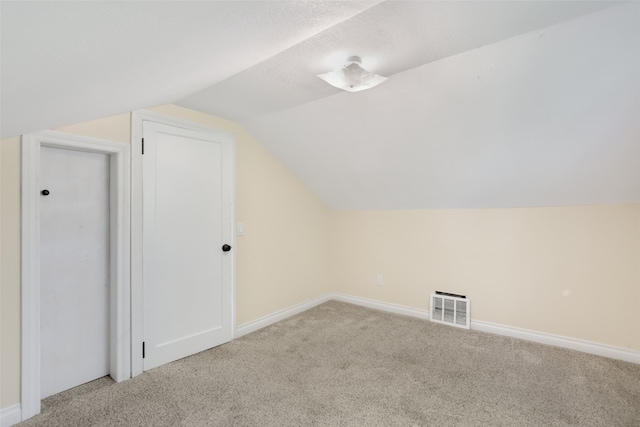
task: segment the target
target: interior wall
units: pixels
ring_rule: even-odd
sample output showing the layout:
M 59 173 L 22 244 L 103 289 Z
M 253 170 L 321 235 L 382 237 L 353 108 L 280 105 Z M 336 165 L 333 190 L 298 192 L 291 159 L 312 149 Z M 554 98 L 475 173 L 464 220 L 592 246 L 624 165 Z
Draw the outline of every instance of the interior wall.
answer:
M 10 138 L 1 141 L 0 150 L 0 284 L 0 408 L 4 408 L 20 401 L 20 327 L 20 210 L 20 138 Z
M 180 107 L 168 105 L 150 109 L 156 112 L 223 129 L 236 133 L 236 221 L 244 223 L 245 235 L 236 239 L 236 321 L 239 325 L 324 294 L 328 293 L 328 208 L 244 130 L 235 123 Z M 10 138 L 1 141 L 2 189 L 0 201 L 2 243 L 0 257 L 2 267 L 0 288 L 1 306 L 0 354 L 1 360 L 0 409 L 20 402 L 20 148 L 20 138 Z M 126 113 L 115 116 L 55 129 L 62 132 L 130 143 L 130 115 Z
M 336 211 L 331 213 L 331 238 L 330 267 L 333 290 L 352 295 L 427 310 L 431 292 L 438 290 L 467 295 L 472 302 L 471 319 L 485 321 L 596 342 L 640 351 L 640 204 L 620 205 L 505 209 L 386 211 Z M 383 274 L 383 286 L 376 286 L 377 274 Z

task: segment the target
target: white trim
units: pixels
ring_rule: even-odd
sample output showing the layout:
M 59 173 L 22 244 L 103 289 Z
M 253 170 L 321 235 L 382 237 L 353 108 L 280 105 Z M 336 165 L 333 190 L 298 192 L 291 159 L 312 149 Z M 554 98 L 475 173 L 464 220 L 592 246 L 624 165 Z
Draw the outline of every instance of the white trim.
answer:
M 429 320 L 429 311 L 409 307 L 360 297 L 338 293 L 330 294 L 334 300 L 353 304 L 392 313 L 414 317 Z
M 323 296 L 306 301 L 278 311 L 274 313 L 264 316 L 252 321 L 244 323 L 236 328 L 235 338 L 238 338 L 263 328 L 300 313 L 326 302 L 332 299 L 332 294 L 328 294 Z
M 0 427 L 10 427 L 22 421 L 21 414 L 21 404 L 15 404 L 5 408 L 0 409 Z
M 579 351 L 586 353 L 634 363 L 640 364 L 640 351 L 634 350 L 583 340 L 520 328 L 471 319 L 471 329 L 535 342 Z M 337 293 L 333 293 L 332 299 L 384 311 L 429 320 L 429 311 L 353 296 Z
M 21 219 L 21 321 L 21 412 L 25 419 L 40 413 L 40 318 L 39 301 L 40 297 L 39 276 L 39 216 L 38 201 L 36 197 L 38 187 L 37 180 L 40 160 L 40 147 L 36 137 L 27 135 L 22 138 Z
M 640 351 L 634 350 L 583 340 L 509 326 L 483 321 L 471 320 L 471 329 L 525 340 L 579 351 L 586 353 L 634 363 L 640 364 Z M 330 300 L 334 300 L 392 313 L 429 320 L 429 311 L 340 293 L 331 293 L 302 303 L 246 323 L 239 326 L 236 331 L 236 337 L 242 336 L 307 310 Z
M 640 351 L 634 350 L 583 340 L 515 327 L 502 325 L 484 321 L 471 320 L 471 329 L 474 330 L 512 337 L 558 347 L 570 349 L 596 355 L 625 361 L 633 363 L 640 364 Z
M 131 294 L 131 346 L 135 350 L 131 352 L 131 372 L 134 377 L 144 372 L 144 366 L 141 351 L 141 347 L 144 340 L 143 279 L 143 186 L 142 150 L 143 121 L 149 121 L 191 130 L 206 132 L 216 137 L 232 141 L 231 153 L 232 163 L 231 167 L 233 179 L 232 188 L 231 225 L 232 247 L 236 247 L 235 243 L 236 167 L 236 153 L 235 134 L 217 128 L 146 110 L 140 110 L 131 112 L 131 259 L 131 281 L 132 285 Z M 232 250 L 232 259 L 231 323 L 232 339 L 236 326 L 236 269 L 236 261 L 235 250 Z
M 41 396 L 40 383 L 40 279 L 39 275 L 40 255 L 40 220 L 39 216 L 40 150 L 41 146 L 109 154 L 112 159 L 111 179 L 113 188 L 111 208 L 111 240 L 112 244 L 110 324 L 110 374 L 115 381 L 122 381 L 130 377 L 130 332 L 129 229 L 129 148 L 127 144 L 51 131 L 47 131 L 22 136 L 22 260 L 21 273 L 22 303 L 21 400 L 21 413 L 23 421 L 39 413 Z
M 131 359 L 131 368 L 132 378 L 143 372 L 143 358 L 133 353 L 140 352 L 144 338 L 143 331 L 143 317 L 144 313 L 142 307 L 143 302 L 142 283 L 143 277 L 142 273 L 143 245 L 142 233 L 143 229 L 142 224 L 143 217 L 142 213 L 143 195 L 142 166 L 142 118 L 132 111 L 131 118 L 131 204 L 131 284 L 131 344 L 132 348 Z
M 640 351 L 627 349 L 619 347 L 583 340 L 509 326 L 471 319 L 471 329 L 535 342 L 579 351 L 586 353 L 625 361 L 633 363 L 640 364 Z M 384 311 L 429 320 L 429 311 L 353 296 L 337 293 L 333 293 L 332 299 Z

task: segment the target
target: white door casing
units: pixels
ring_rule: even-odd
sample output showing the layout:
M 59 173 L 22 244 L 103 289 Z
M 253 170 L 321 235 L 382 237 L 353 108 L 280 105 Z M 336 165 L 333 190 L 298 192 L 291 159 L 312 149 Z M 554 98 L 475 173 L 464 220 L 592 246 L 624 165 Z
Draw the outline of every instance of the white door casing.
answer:
M 231 133 L 144 111 L 132 114 L 132 202 L 132 279 L 134 283 L 143 283 L 142 289 L 134 285 L 132 296 L 132 372 L 134 376 L 145 370 L 215 346 L 231 340 L 235 325 L 234 300 L 234 250 L 222 252 L 222 244 L 234 246 L 235 142 Z M 145 346 L 145 359 L 141 358 L 143 341 Z
M 41 174 L 40 165 L 41 147 L 50 147 L 106 154 L 110 156 L 109 233 L 110 249 L 109 260 L 109 374 L 116 381 L 123 381 L 131 376 L 130 320 L 130 301 L 129 262 L 130 258 L 129 195 L 129 146 L 126 144 L 50 131 L 22 136 L 22 160 L 21 197 L 22 201 L 21 272 L 21 411 L 23 420 L 40 413 L 41 385 L 40 248 L 40 222 Z
M 41 147 L 41 177 L 42 195 L 40 199 L 40 266 L 41 360 L 41 396 L 44 398 L 109 374 L 109 240 L 110 158 L 108 154 L 47 147 Z

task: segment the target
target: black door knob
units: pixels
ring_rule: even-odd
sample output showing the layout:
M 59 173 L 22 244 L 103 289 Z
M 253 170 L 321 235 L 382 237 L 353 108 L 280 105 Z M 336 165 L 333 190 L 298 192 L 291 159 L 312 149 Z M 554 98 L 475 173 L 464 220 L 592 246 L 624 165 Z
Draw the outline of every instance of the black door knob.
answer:
M 222 251 L 225 252 L 227 252 L 231 250 L 231 246 L 227 244 L 224 244 L 222 247 Z
M 41 194 L 45 196 L 46 196 L 50 194 L 49 190 L 45 189 L 41 191 Z

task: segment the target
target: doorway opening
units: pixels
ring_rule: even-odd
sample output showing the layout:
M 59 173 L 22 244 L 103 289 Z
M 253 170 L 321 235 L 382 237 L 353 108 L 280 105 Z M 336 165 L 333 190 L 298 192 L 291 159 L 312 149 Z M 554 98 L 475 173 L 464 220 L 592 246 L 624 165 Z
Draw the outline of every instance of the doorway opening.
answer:
M 131 280 L 138 285 L 132 289 L 132 377 L 148 369 L 230 341 L 235 329 L 234 221 L 235 215 L 235 136 L 227 131 L 148 111 L 132 112 L 132 241 Z
M 42 394 L 42 351 L 43 347 L 41 325 L 43 299 L 48 297 L 42 292 L 41 225 L 42 198 L 46 189 L 41 188 L 43 182 L 42 157 L 43 149 L 54 148 L 78 152 L 103 154 L 108 157 L 105 166 L 108 170 L 108 237 L 107 260 L 108 280 L 106 284 L 108 301 L 108 344 L 108 374 L 116 381 L 122 381 L 131 377 L 130 318 L 129 244 L 130 240 L 129 213 L 129 146 L 125 144 L 49 131 L 22 136 L 22 145 L 22 320 L 21 411 L 23 421 L 39 413 Z

